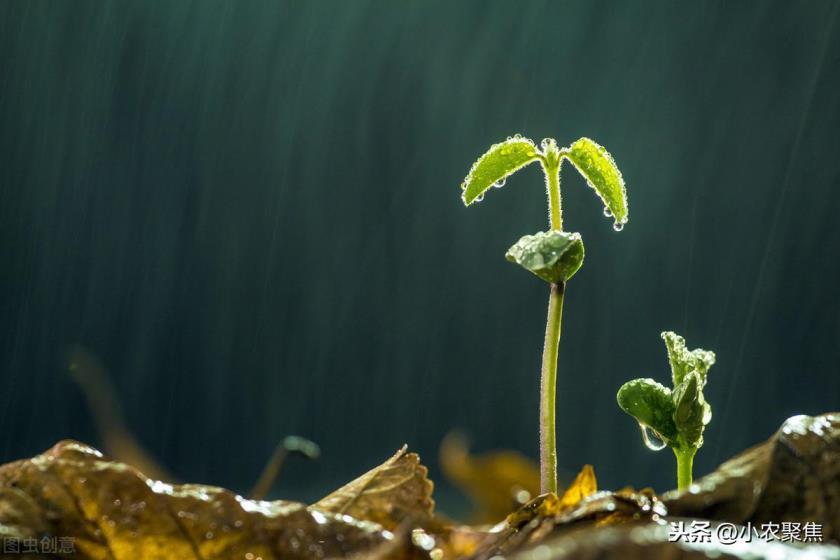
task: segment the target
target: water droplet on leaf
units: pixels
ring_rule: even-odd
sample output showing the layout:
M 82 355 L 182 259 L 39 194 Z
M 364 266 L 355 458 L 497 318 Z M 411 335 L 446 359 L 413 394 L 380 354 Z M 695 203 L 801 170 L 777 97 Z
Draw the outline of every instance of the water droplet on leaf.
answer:
M 605 206 L 603 211 L 603 215 L 608 218 L 613 217 L 613 215 L 609 208 Z
M 618 232 L 622 231 L 624 227 L 624 224 L 625 223 L 616 221 L 613 225 L 613 229 Z
M 663 449 L 666 447 L 666 443 L 662 439 L 657 433 L 657 432 L 645 424 L 639 423 L 645 445 L 649 449 L 653 451 L 658 451 Z

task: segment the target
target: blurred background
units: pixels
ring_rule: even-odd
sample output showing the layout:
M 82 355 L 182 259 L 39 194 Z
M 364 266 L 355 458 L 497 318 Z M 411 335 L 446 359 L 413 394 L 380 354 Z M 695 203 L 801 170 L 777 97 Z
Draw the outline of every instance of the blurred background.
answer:
M 290 433 L 304 435 L 322 445 L 318 463 L 290 462 L 272 496 L 312 500 L 385 459 L 405 442 L 429 463 L 445 510 L 458 511 L 465 503 L 441 478 L 436 457 L 442 437 L 454 427 L 469 434 L 474 450 L 509 448 L 537 457 L 539 367 L 548 289 L 542 282 L 503 260 L 504 251 L 522 235 L 546 228 L 546 201 L 539 167 L 528 168 L 474 207 L 463 207 L 458 187 L 473 160 L 492 143 L 518 132 L 535 139 L 554 135 L 562 145 L 588 135 L 611 150 L 629 186 L 630 222 L 617 234 L 582 179 L 567 166 L 562 176 L 566 228 L 583 233 L 587 261 L 567 290 L 558 384 L 559 463 L 568 473 L 592 462 L 603 487 L 674 487 L 673 456 L 644 448 L 637 424 L 614 403 L 617 387 L 632 377 L 670 378 L 660 331 L 673 328 L 690 344 L 718 352 L 706 392 L 715 414 L 694 467 L 698 475 L 771 434 L 787 416 L 840 409 L 840 235 L 837 225 L 840 202 L 840 34 L 837 2 L 478 2 L 244 2 L 174 2 L 2 2 L 0 14 L 0 462 L 37 454 L 64 437 L 102 445 L 83 394 L 67 373 L 66 351 L 77 344 L 99 357 L 114 383 L 130 431 L 179 479 L 248 490 L 277 442 Z

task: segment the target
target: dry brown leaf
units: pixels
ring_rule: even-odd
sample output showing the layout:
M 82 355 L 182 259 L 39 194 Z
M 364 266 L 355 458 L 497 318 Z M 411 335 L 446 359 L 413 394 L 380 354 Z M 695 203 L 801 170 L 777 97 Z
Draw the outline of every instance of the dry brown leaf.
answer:
M 597 492 L 597 480 L 592 465 L 586 464 L 582 469 L 573 482 L 566 490 L 556 506 L 562 510 L 576 505 L 585 498 Z
M 554 492 L 541 495 L 507 517 L 507 524 L 513 527 L 519 527 L 537 517 L 555 517 L 576 506 L 584 499 L 597 492 L 597 482 L 593 467 L 587 464 L 581 470 L 571 485 L 567 488 L 562 497 L 558 497 Z
M 394 530 L 404 523 L 410 521 L 421 523 L 433 518 L 434 502 L 432 498 L 433 483 L 427 478 L 428 470 L 421 464 L 417 454 L 408 452 L 405 446 L 384 463 L 323 498 L 310 507 L 319 511 L 348 515 L 357 519 L 378 523 L 387 529 Z
M 111 560 L 165 560 L 259 558 L 266 559 L 340 558 L 374 549 L 392 539 L 393 535 L 376 524 L 309 508 L 300 503 L 281 501 L 251 501 L 220 488 L 200 485 L 172 485 L 148 479 L 133 467 L 109 461 L 94 449 L 76 442 L 65 441 L 39 456 L 0 467 L 0 533 L 8 539 L 20 538 L 67 537 L 74 539 L 75 558 Z
M 457 433 L 451 433 L 444 438 L 440 448 L 440 464 L 445 476 L 456 486 L 468 496 L 475 506 L 475 511 L 471 520 L 475 523 L 493 523 L 505 518 L 511 510 L 522 505 L 538 494 L 540 489 L 540 475 L 538 465 L 518 452 L 507 450 L 494 451 L 478 455 L 470 454 L 465 438 Z

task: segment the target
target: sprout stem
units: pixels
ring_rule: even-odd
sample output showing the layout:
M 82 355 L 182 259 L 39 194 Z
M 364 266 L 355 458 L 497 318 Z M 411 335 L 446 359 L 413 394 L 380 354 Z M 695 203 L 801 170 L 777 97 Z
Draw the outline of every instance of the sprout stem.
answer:
M 551 283 L 541 375 L 540 428 L 540 456 L 541 478 L 541 493 L 557 492 L 557 458 L 555 413 L 556 409 L 556 386 L 558 353 L 561 329 L 562 312 L 565 288 L 564 283 Z
M 693 459 L 697 450 L 696 448 L 690 448 L 683 450 L 679 450 L 675 448 L 673 450 L 676 458 L 677 466 L 678 490 L 686 490 L 692 483 Z
M 551 283 L 541 372 L 540 423 L 540 451 L 541 493 L 557 492 L 556 406 L 556 385 L 559 343 L 561 334 L 562 313 L 565 288 L 565 283 Z M 550 228 L 554 230 L 562 231 L 562 216 L 559 174 L 560 161 L 555 146 L 542 161 L 549 201 Z

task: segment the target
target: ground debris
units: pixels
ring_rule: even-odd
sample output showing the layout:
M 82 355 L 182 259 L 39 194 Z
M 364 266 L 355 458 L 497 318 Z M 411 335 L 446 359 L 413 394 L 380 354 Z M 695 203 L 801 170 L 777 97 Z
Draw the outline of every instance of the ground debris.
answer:
M 840 547 L 835 546 L 840 528 L 840 413 L 814 417 L 791 417 L 772 438 L 731 460 L 683 492 L 670 492 L 661 497 L 650 490 L 599 491 L 594 471 L 588 464 L 561 496 L 547 493 L 528 502 L 497 525 L 464 526 L 435 514 L 431 482 L 418 456 L 403 447 L 393 457 L 312 505 L 295 502 L 249 500 L 221 488 L 191 484 L 178 485 L 150 479 L 131 466 L 108 459 L 92 447 L 66 440 L 37 457 L 0 466 L 0 541 L 50 543 L 59 538 L 72 539 L 72 552 L 4 555 L 0 558 L 73 558 L 79 560 L 255 560 L 343 558 L 373 560 L 534 560 L 599 559 L 604 560 L 724 558 L 840 559 Z M 766 522 L 819 524 L 823 544 L 771 542 L 756 537 L 749 542 L 722 543 L 715 527 L 756 525 Z M 711 528 L 711 539 L 691 542 L 674 538 L 672 523 L 703 521 Z

